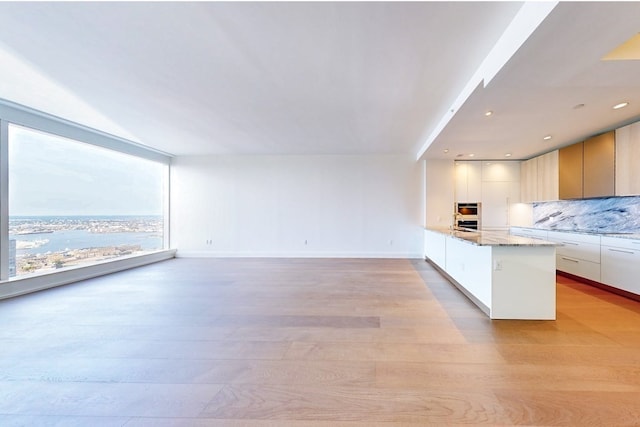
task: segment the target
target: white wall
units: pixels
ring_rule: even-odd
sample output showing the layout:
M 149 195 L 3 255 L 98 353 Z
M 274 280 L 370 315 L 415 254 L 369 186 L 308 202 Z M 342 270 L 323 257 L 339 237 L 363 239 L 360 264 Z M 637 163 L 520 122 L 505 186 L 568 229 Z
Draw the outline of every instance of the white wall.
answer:
M 421 164 L 409 156 L 387 155 L 329 155 L 253 156 L 178 157 L 172 162 L 171 185 L 171 221 L 172 229 L 171 246 L 178 249 L 178 256 L 205 256 L 394 257 L 421 257 L 423 250 L 422 212 L 424 193 Z
M 453 223 L 455 182 L 454 175 L 455 173 L 453 160 L 425 160 L 425 167 L 426 195 L 426 220 L 425 224 L 430 227 L 450 227 Z

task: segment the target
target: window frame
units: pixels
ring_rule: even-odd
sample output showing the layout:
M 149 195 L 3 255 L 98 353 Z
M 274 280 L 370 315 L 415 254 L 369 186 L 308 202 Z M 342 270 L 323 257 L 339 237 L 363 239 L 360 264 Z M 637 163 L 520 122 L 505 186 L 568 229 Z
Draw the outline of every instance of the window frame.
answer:
M 0 299 L 104 274 L 173 257 L 176 251 L 170 249 L 170 220 L 169 215 L 171 160 L 173 156 L 167 153 L 149 148 L 137 143 L 24 106 L 0 99 Z M 79 267 L 66 271 L 46 273 L 38 276 L 26 278 L 15 277 L 9 280 L 9 212 L 8 200 L 9 186 L 8 140 L 10 124 L 12 124 L 66 138 L 83 143 L 157 162 L 167 166 L 167 171 L 165 175 L 163 208 L 164 226 L 164 250 L 145 255 L 140 255 Z

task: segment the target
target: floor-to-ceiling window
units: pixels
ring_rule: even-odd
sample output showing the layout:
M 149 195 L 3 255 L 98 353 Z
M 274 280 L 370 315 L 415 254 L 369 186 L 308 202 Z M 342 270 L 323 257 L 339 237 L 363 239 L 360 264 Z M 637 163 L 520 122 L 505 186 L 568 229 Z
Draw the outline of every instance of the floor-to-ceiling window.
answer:
M 168 248 L 168 186 L 170 157 L 134 143 L 21 107 L 16 107 L 1 101 L 0 106 L 0 234 L 0 281 L 9 281 L 74 270 L 80 267 L 105 264 L 112 260 L 131 258 L 163 252 Z M 12 286 L 11 293 L 19 292 Z
M 9 125 L 9 239 L 11 255 L 9 265 L 10 274 L 17 275 L 39 273 L 163 249 L 163 192 L 167 166 L 159 163 L 15 125 Z

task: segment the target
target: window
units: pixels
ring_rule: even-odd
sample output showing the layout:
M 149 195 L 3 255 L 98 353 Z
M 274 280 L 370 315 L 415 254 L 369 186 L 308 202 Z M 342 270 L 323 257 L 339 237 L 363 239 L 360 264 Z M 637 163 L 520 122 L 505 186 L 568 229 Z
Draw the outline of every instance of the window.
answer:
M 16 276 L 52 272 L 56 270 L 91 264 L 105 260 L 152 252 L 165 249 L 164 217 L 168 168 L 166 164 L 15 125 L 8 124 L 8 146 L 9 276 Z

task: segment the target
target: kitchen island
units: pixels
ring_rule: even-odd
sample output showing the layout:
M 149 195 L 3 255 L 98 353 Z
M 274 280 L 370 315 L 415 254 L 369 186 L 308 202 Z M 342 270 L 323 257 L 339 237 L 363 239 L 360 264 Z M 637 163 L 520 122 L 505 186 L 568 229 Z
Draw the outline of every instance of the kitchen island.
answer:
M 465 231 L 441 228 L 426 228 L 425 233 L 425 258 L 442 272 L 485 313 L 492 319 L 556 320 L 556 247 L 558 243 L 518 236 L 511 235 L 506 232 L 492 231 Z

